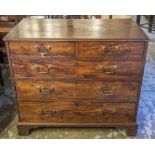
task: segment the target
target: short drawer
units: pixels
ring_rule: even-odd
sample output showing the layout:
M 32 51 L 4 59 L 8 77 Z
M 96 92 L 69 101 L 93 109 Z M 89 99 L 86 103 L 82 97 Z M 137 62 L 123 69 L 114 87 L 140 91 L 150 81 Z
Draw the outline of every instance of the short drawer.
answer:
M 44 102 L 44 101 L 40 103 L 36 102 L 20 102 L 19 105 L 21 121 L 23 122 L 42 123 L 127 123 L 132 122 L 136 119 L 134 117 L 135 115 L 135 104 L 133 103 L 115 103 L 117 104 L 111 103 L 106 103 L 78 102 L 66 102 L 62 101 L 52 102 Z
M 76 100 L 77 99 L 81 100 L 83 99 L 98 100 L 102 100 L 105 102 L 124 102 L 122 101 L 129 102 L 133 102 L 137 101 L 138 89 L 138 83 L 136 82 L 109 82 L 97 81 L 77 82 L 68 82 L 44 80 L 18 80 L 16 82 L 17 98 L 23 100 L 35 100 L 39 101 L 41 100 L 64 99 L 72 99 Z
M 67 57 L 65 56 L 72 57 L 73 57 L 75 53 L 75 43 L 73 42 L 10 42 L 9 44 L 10 52 L 11 56 L 23 56 L 27 57 L 32 56 L 45 57 L 56 56 Z
M 89 59 L 88 58 L 94 59 L 111 60 L 141 60 L 143 57 L 144 43 L 142 42 L 112 42 L 108 41 L 106 42 L 79 42 L 79 52 L 78 56 L 81 58 Z
M 26 77 L 32 77 L 59 78 L 70 78 L 95 79 L 97 78 L 102 79 L 114 79 L 119 80 L 117 79 L 128 80 L 139 80 L 142 74 L 141 74 L 143 70 L 143 66 L 142 62 L 119 61 L 107 61 L 103 62 L 97 61 L 64 61 L 49 59 L 44 59 L 46 60 L 39 59 L 23 60 L 19 59 L 21 60 L 12 60 L 12 64 L 14 76 L 15 78 Z
M 139 80 L 142 74 L 143 68 L 143 64 L 142 62 L 138 62 L 124 61 L 80 61 L 76 63 L 78 64 L 77 65 L 76 69 L 77 75 L 80 75 L 80 77 L 91 79 L 96 79 L 111 80 L 109 79 L 116 80 L 125 80 L 123 81 L 132 80 Z

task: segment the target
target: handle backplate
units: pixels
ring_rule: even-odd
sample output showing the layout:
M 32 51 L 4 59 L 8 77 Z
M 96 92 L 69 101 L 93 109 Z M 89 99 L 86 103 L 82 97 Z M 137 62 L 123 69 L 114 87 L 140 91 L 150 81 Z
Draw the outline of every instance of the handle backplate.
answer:
M 57 114 L 58 114 L 57 110 L 53 109 L 49 109 L 49 110 L 44 111 L 46 110 L 41 110 L 40 113 L 40 117 L 43 119 L 51 117 Z
M 104 88 L 102 87 L 97 90 L 102 93 L 104 95 L 114 95 L 116 91 L 116 88 L 111 88 L 113 89 L 109 88 Z
M 108 112 L 107 111 L 99 110 L 97 113 L 98 116 L 102 118 L 114 118 L 112 117 L 116 114 L 116 110 L 115 109 L 111 109 L 113 110 Z
M 117 67 L 118 66 L 114 65 L 107 69 L 107 68 L 102 65 L 100 65 L 98 69 L 100 69 L 98 70 L 106 74 L 115 74 L 116 72 Z
M 53 87 L 49 88 L 45 88 L 45 87 L 38 86 L 37 89 L 38 90 L 40 94 L 44 95 L 48 95 L 54 93 L 55 89 Z
M 51 46 L 45 46 L 42 44 L 40 45 L 34 45 L 33 47 L 36 51 L 37 53 L 41 55 L 41 57 L 44 57 L 48 55 L 51 50 Z
M 41 70 L 41 68 L 36 64 L 34 64 L 31 68 L 33 69 L 31 70 L 36 70 L 38 73 L 43 74 L 48 74 L 53 68 L 53 66 L 51 64 L 47 65 L 47 70 Z
M 120 52 L 120 47 L 118 46 L 111 45 L 107 45 L 105 46 L 101 46 L 101 47 L 103 50 L 103 54 L 107 54 L 112 55 L 119 54 Z

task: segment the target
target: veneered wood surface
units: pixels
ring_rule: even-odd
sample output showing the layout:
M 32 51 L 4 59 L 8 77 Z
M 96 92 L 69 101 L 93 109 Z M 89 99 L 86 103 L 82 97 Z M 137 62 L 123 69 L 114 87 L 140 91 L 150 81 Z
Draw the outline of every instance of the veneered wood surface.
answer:
M 113 60 L 111 61 L 118 60 L 141 60 L 143 57 L 144 42 L 121 42 L 115 41 L 117 42 L 112 41 L 114 42 L 79 42 L 79 48 L 78 57 L 83 58 L 88 58 L 106 60 Z M 109 49 L 109 52 L 104 52 L 104 51 L 103 47 L 107 47 L 105 46 L 112 46 L 114 49 L 115 47 L 119 48 L 118 53 L 117 51 L 112 53 Z
M 5 41 L 10 40 L 14 41 L 17 40 L 23 41 L 26 40 L 40 40 L 38 39 L 45 40 L 148 40 L 148 38 L 135 22 L 131 19 L 118 19 L 104 20 L 98 19 L 94 20 L 86 19 L 69 19 L 65 20 L 61 19 L 25 19 L 17 25 L 4 39 Z
M 144 46 L 144 42 L 134 42 L 128 41 L 122 42 L 114 41 L 110 41 L 104 42 L 106 41 L 102 41 L 90 42 L 92 41 L 86 42 L 55 42 L 48 42 L 50 41 L 46 42 L 38 41 L 40 42 L 10 42 L 9 44 L 11 57 L 15 58 L 19 57 L 26 58 L 34 57 L 39 59 L 41 57 L 45 59 L 48 58 L 68 58 L 82 60 L 86 59 L 87 60 L 110 60 L 115 61 L 117 60 L 122 61 L 120 60 L 138 61 L 142 60 L 144 54 L 143 52 Z M 110 47 L 115 50 L 109 50 L 105 53 L 104 49 L 110 46 Z M 35 48 L 35 46 L 44 48 L 40 51 L 37 51 L 39 50 Z M 115 48 L 119 48 L 116 51 Z M 46 49 L 50 48 L 50 50 Z M 41 55 L 43 54 L 44 56 Z
M 41 59 L 15 59 L 11 60 L 12 62 L 13 71 L 15 79 L 16 78 L 23 78 L 27 77 L 32 78 L 38 77 L 36 78 L 71 78 L 80 79 L 78 78 L 85 79 L 94 79 L 98 78 L 107 80 L 111 79 L 122 80 L 120 79 L 127 80 L 139 80 L 140 76 L 142 72 L 143 64 L 142 62 L 114 61 L 84 61 L 75 61 L 71 60 L 67 61 L 67 60 L 62 61 L 53 59 L 45 59 L 39 58 Z
M 31 128 L 41 126 L 91 126 L 120 127 L 125 127 L 130 135 L 135 135 L 136 131 L 136 116 L 144 67 L 148 38 L 134 21 L 128 19 L 120 20 L 45 20 L 25 19 L 20 23 L 4 38 L 6 42 L 12 76 L 17 96 L 17 102 L 19 110 L 19 120 L 22 124 L 18 126 L 19 133 L 27 133 Z
M 135 105 L 134 103 L 117 103 L 115 104 L 109 103 L 95 102 L 97 103 L 85 102 L 66 102 L 62 101 L 52 102 L 46 102 L 42 101 L 44 102 L 27 102 L 29 103 L 24 102 L 20 102 L 19 105 L 21 116 L 20 115 L 22 123 L 23 122 L 44 123 L 96 123 L 124 123 L 128 122 L 129 123 L 134 121 Z
M 37 101 L 42 101 L 54 99 L 75 99 L 83 100 L 81 99 L 87 100 L 85 99 L 94 100 L 101 100 L 104 102 L 135 102 L 137 101 L 138 89 L 138 83 L 136 82 L 105 82 L 100 81 L 76 82 L 71 82 L 55 81 L 35 80 L 33 82 L 32 78 L 31 80 L 17 80 L 16 82 L 17 98 L 23 100 L 27 100 L 32 101 L 36 100 Z
M 45 53 L 45 57 L 54 56 L 74 56 L 75 54 L 75 43 L 73 42 L 46 42 L 40 41 L 42 42 L 10 42 L 9 45 L 10 51 L 10 55 L 17 56 L 21 55 L 26 56 L 37 56 L 41 57 L 41 53 Z M 45 51 L 40 52 L 34 47 L 36 46 L 41 47 L 42 45 Z M 49 48 L 51 48 L 47 51 L 45 50 Z

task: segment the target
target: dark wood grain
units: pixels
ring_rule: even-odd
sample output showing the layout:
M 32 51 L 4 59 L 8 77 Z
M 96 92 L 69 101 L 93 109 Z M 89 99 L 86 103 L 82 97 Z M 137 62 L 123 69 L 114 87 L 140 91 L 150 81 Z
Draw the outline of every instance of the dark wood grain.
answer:
M 78 56 L 81 58 L 88 58 L 106 60 L 114 60 L 112 61 L 121 60 L 140 60 L 143 58 L 143 54 L 144 42 L 80 42 L 79 45 L 79 52 Z M 103 48 L 109 47 L 110 45 L 113 51 L 110 50 L 106 52 Z M 117 46 L 118 50 L 113 49 L 114 48 L 116 48 Z
M 5 41 L 10 40 L 14 40 L 13 41 L 17 40 L 21 41 L 28 40 L 39 40 L 37 39 L 46 40 L 148 40 L 148 38 L 135 22 L 131 19 L 121 19 L 104 20 L 98 19 L 94 20 L 86 19 L 69 19 L 65 20 L 61 19 L 24 19 L 4 38 Z
M 21 120 L 24 122 L 43 123 L 49 123 L 47 122 L 54 123 L 121 123 L 132 122 L 134 121 L 135 105 L 136 104 L 130 103 L 118 103 L 114 104 L 110 103 L 101 103 L 81 102 L 41 102 L 40 105 L 37 101 L 37 103 L 33 102 L 27 103 L 21 102 L 20 104 L 19 102 L 21 116 Z
M 74 56 L 75 52 L 75 43 L 73 42 L 10 42 L 9 44 L 10 50 L 10 54 L 16 57 L 17 56 L 21 55 L 29 57 L 30 56 L 46 57 L 55 56 Z M 43 47 L 42 51 L 38 51 L 38 49 L 34 47 L 39 47 Z M 40 55 L 43 53 L 45 55 Z M 49 50 L 47 49 L 50 48 Z
M 138 108 L 138 104 L 143 75 L 147 49 L 147 43 L 149 39 L 134 21 L 128 19 L 120 20 L 43 20 L 25 19 L 15 27 L 4 39 L 6 42 L 10 68 L 16 96 L 18 111 L 19 109 L 19 122 L 17 126 L 19 135 L 27 135 L 31 129 L 41 127 L 113 127 L 126 128 L 128 135 L 135 135 L 137 127 L 136 120 L 136 116 Z
M 12 62 L 14 77 L 17 78 L 31 77 L 38 78 L 72 78 L 77 79 L 81 78 L 82 79 L 95 79 L 97 78 L 105 80 L 114 79 L 119 80 L 123 79 L 124 80 L 139 80 L 142 71 L 143 65 L 141 62 L 137 62 L 113 61 L 92 61 L 82 61 L 64 60 L 63 62 L 59 60 L 51 59 L 43 59 L 39 58 L 41 59 L 19 59 L 11 60 Z
M 137 101 L 138 87 L 138 83 L 136 82 L 104 82 L 100 81 L 88 82 L 68 82 L 52 81 L 48 81 L 38 80 L 34 82 L 33 80 L 17 80 L 16 83 L 17 94 L 17 98 L 24 100 L 37 100 L 35 101 L 45 100 L 58 99 L 56 98 L 63 99 L 80 99 L 103 100 L 103 102 L 127 102 L 125 101 L 131 102 L 135 102 Z

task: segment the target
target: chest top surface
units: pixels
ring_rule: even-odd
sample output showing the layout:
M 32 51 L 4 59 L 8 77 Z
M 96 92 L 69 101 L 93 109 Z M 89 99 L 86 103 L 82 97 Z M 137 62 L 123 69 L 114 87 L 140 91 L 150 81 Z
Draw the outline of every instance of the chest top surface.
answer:
M 130 40 L 147 41 L 149 40 L 147 36 L 145 34 L 139 27 L 132 19 L 113 19 L 109 20 L 109 19 L 104 20 L 98 19 L 65 19 L 24 19 L 16 26 L 4 37 L 4 41 L 16 41 L 47 40 L 68 40 L 72 41 L 89 40 Z

